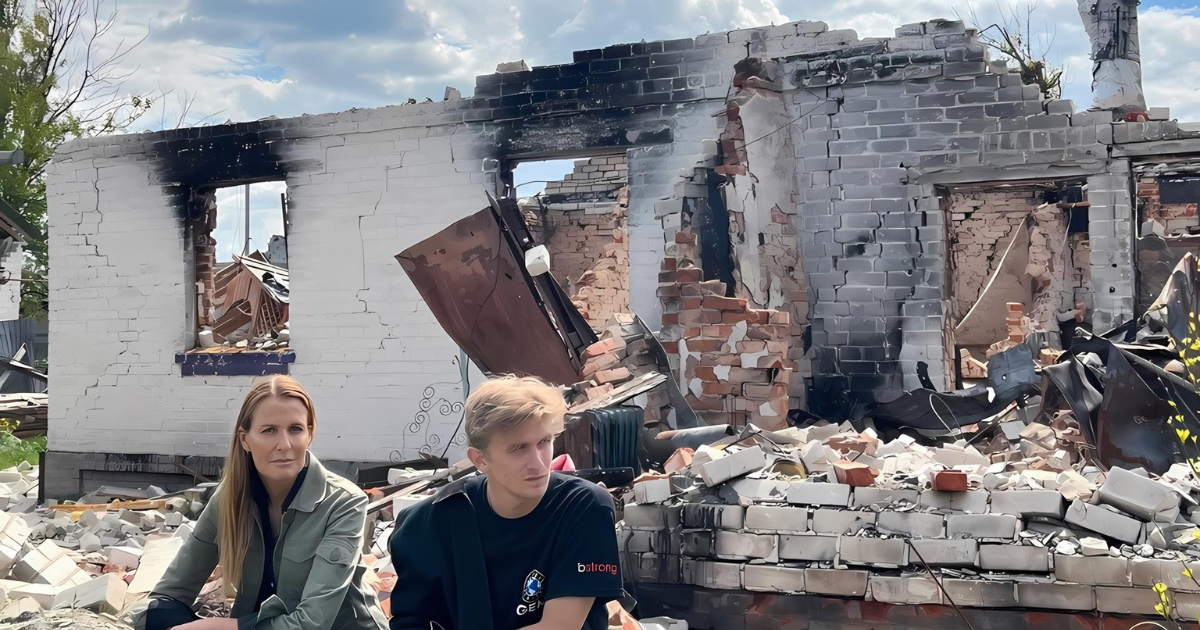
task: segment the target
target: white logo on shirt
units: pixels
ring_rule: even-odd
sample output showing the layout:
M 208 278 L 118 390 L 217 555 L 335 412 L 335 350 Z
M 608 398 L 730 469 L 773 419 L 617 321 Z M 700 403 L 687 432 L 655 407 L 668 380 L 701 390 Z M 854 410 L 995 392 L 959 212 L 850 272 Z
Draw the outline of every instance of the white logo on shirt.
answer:
M 522 588 L 522 599 L 525 603 L 518 605 L 517 610 L 517 615 L 523 615 L 534 612 L 540 609 L 542 605 L 540 599 L 545 589 L 545 576 L 539 571 L 535 569 L 528 574 L 523 583 Z

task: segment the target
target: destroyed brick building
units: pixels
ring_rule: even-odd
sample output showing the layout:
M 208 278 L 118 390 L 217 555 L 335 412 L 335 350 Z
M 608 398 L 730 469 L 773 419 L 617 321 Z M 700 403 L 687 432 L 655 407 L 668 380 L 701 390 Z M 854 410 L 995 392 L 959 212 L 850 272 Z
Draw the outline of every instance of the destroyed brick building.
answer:
M 1097 95 L 1105 109 L 1044 98 L 958 22 L 938 20 L 899 27 L 892 38 L 866 38 L 811 21 L 576 52 L 570 63 L 529 69 L 518 63 L 477 79 L 473 96 L 426 103 L 75 141 L 63 146 L 48 170 L 52 365 L 56 365 L 44 496 L 75 496 L 100 484 L 143 478 L 176 488 L 218 470 L 238 401 L 255 374 L 286 371 L 304 382 L 318 402 L 322 422 L 315 448 L 324 460 L 353 465 L 461 453 L 461 401 L 479 374 L 442 329 L 394 256 L 487 205 L 486 193 L 514 199 L 512 171 L 524 161 L 579 158 L 577 173 L 524 209 L 530 229 L 551 251 L 551 268 L 595 328 L 619 311 L 636 312 L 659 336 L 686 402 L 708 422 L 786 424 L 787 411 L 802 410 L 836 421 L 922 386 L 921 373 L 941 392 L 957 386 L 962 348 L 981 361 L 1012 332 L 1007 303 L 1024 304 L 1017 327 L 1054 347 L 1065 316 L 1102 331 L 1132 319 L 1162 286 L 1190 237 L 1169 234 L 1195 226 L 1200 125 L 1175 122 L 1161 109 L 1123 106 L 1143 99 L 1126 62 L 1136 55 L 1136 36 L 1097 50 Z M 213 286 L 205 267 L 211 193 L 215 188 L 264 181 L 286 182 L 288 350 L 194 353 Z

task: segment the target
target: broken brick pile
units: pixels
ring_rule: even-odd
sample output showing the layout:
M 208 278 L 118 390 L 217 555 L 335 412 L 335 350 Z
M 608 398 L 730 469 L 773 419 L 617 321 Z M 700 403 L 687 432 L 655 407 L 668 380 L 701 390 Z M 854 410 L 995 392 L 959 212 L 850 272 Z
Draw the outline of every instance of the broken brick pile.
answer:
M 1194 619 L 1200 611 L 1200 582 L 1190 577 L 1200 570 L 1199 483 L 1189 466 L 1178 463 L 1160 478 L 1116 467 L 1106 473 L 1079 460 L 1080 432 L 1058 417 L 1052 426 L 1007 420 L 993 439 L 970 445 L 963 440 L 939 447 L 923 446 L 907 435 L 885 444 L 870 428 L 860 433 L 847 423 L 733 436 L 696 449 L 690 463 L 664 475 L 647 475 L 636 482 L 617 532 L 625 574 L 642 588 L 652 585 L 689 585 L 732 594 L 746 592 L 846 597 L 889 604 L 1032 609 Z M 656 610 L 701 627 L 714 627 L 707 606 L 693 606 L 691 598 Z M 930 609 L 923 614 L 953 618 L 953 611 Z
M 136 603 L 146 598 L 193 531 L 192 519 L 198 517 L 212 484 L 168 496 L 156 489 L 136 492 L 156 498 L 110 502 L 105 487 L 75 504 L 60 505 L 51 500 L 38 507 L 38 469 L 25 463 L 15 468 L 0 471 L 0 555 L 0 620 L 56 609 L 89 609 L 114 622 Z M 220 590 L 219 568 L 200 593 L 202 613 L 222 610 L 228 605 Z
M 1018 345 L 1025 343 L 1027 332 L 1031 324 L 1024 315 L 1024 304 L 1011 302 L 1005 304 L 1005 311 L 1006 337 L 996 342 L 989 347 L 985 357 L 989 359 Z
M 632 379 L 658 370 L 647 337 L 653 334 L 641 328 L 631 314 L 619 313 L 609 317 L 606 327 L 599 336 L 599 341 L 585 349 L 583 354 L 585 362 L 581 370 L 582 381 L 575 384 L 574 389 L 583 394 L 587 401 L 599 399 L 609 394 L 618 386 Z M 663 387 L 657 387 L 645 394 L 646 400 L 635 400 L 644 410 L 644 421 L 648 424 L 666 421 L 670 413 L 670 403 Z
M 669 357 L 678 358 L 678 365 L 672 365 L 689 404 L 708 424 L 730 424 L 741 427 L 750 422 L 764 428 L 783 428 L 787 426 L 788 390 L 794 365 L 788 357 L 790 342 L 789 316 L 783 311 L 750 309 L 745 299 L 725 297 L 726 287 L 721 281 L 703 281 L 703 271 L 691 263 L 696 237 L 687 230 L 675 234 L 677 258 L 664 258 L 659 276 L 658 295 L 664 306 L 660 336 Z

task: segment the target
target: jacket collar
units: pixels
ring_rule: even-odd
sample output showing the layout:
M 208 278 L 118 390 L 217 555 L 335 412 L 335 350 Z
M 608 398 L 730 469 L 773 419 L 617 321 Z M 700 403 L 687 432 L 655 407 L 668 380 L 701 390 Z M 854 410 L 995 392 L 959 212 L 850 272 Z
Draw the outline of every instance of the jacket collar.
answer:
M 432 501 L 434 503 L 439 503 L 452 496 L 461 495 L 465 495 L 465 484 L 474 476 L 468 475 L 449 484 L 441 488 L 435 495 Z
M 312 513 L 326 496 L 328 488 L 327 483 L 328 475 L 326 470 L 314 454 L 309 451 L 308 456 L 309 463 L 307 472 L 298 492 L 292 502 L 291 507 L 300 511 Z

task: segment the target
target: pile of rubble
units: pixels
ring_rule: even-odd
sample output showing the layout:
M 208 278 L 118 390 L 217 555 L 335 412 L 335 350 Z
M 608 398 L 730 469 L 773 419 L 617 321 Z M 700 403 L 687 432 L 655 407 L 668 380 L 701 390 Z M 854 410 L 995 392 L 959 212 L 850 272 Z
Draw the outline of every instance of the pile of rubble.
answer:
M 26 464 L 0 472 L 0 542 L 0 622 L 19 624 L 27 621 L 29 627 L 55 627 L 47 620 L 58 620 L 81 627 L 104 627 L 106 623 L 118 624 L 121 613 L 149 594 L 193 530 L 192 522 L 203 508 L 213 484 L 170 495 L 154 488 L 132 494 L 156 498 L 108 501 L 126 494 L 123 490 L 102 489 L 74 504 L 59 505 L 50 500 L 38 509 L 38 468 Z M 201 591 L 202 616 L 217 614 L 226 610 L 218 571 Z M 47 618 L 42 611 L 78 609 L 96 612 L 100 618 L 85 622 L 69 613 L 57 613 Z
M 668 474 L 645 474 L 634 483 L 618 532 L 627 579 L 646 584 L 686 584 L 705 588 L 850 597 L 895 604 L 941 604 L 974 607 L 1015 607 L 1194 618 L 1200 613 L 1200 539 L 1197 477 L 1187 465 L 1177 464 L 1157 480 L 1141 470 L 1114 468 L 1106 472 L 1082 462 L 1082 442 L 1067 413 L 1050 426 L 1011 421 L 991 432 L 980 431 L 939 447 L 926 447 L 907 435 L 885 443 L 870 429 L 860 432 L 848 424 L 764 432 L 752 426 L 735 435 L 696 449 L 686 467 L 667 462 Z
M 217 272 L 214 277 L 214 291 L 211 298 L 212 310 L 203 321 L 198 337 L 199 348 L 193 352 L 221 352 L 247 350 L 280 351 L 287 348 L 290 342 L 289 313 L 290 294 L 288 269 L 271 265 L 259 251 L 246 256 L 234 256 L 234 261 Z

